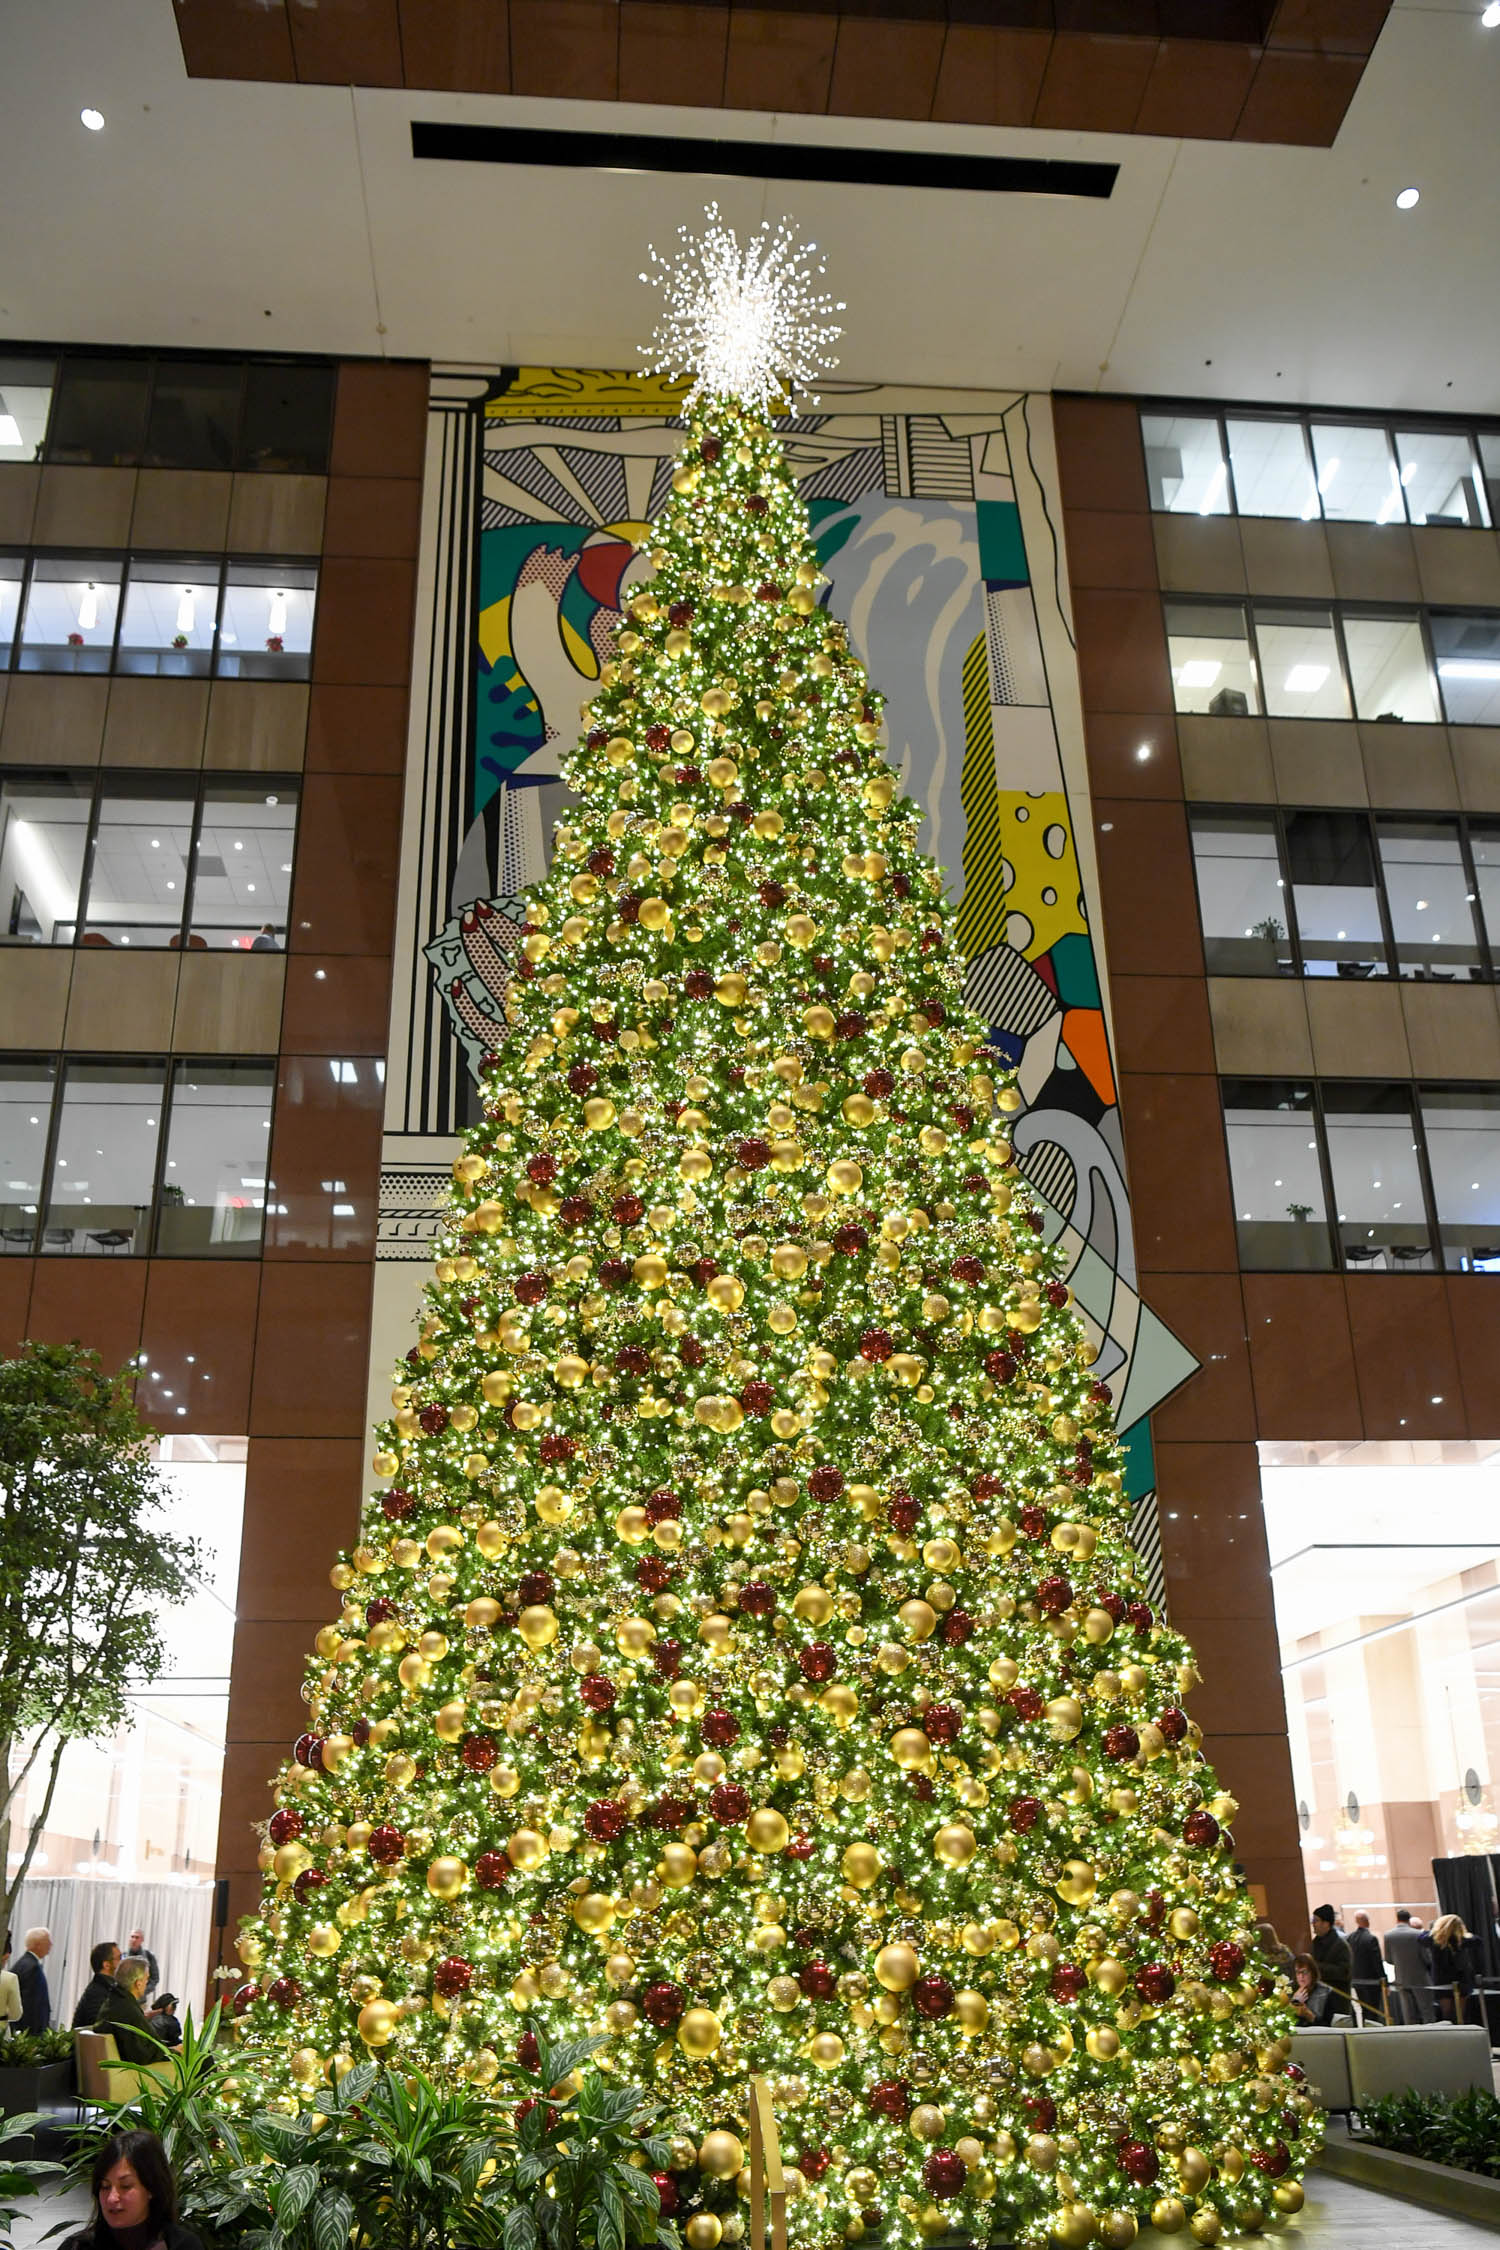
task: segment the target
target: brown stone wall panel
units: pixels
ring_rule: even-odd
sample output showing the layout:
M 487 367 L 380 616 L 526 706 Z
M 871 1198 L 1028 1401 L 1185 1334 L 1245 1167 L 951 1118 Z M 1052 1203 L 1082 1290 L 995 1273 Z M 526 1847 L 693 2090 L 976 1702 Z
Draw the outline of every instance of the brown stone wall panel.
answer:
M 251 1435 L 364 1438 L 372 1270 L 369 1265 L 275 1262 L 263 1267 L 250 1414 Z
M 934 121 L 994 125 L 1030 125 L 1051 49 L 1051 29 L 949 22 L 931 112 Z
M 794 14 L 775 8 L 736 7 L 731 9 L 727 52 L 724 101 L 727 108 L 819 114 L 827 110 L 837 29 L 836 19 L 830 14 Z
M 243 1891 L 239 1912 L 257 1911 L 261 1903 L 262 1878 L 257 1867 L 260 1838 L 253 1824 L 266 1821 L 272 1810 L 272 1782 L 295 1737 L 263 1741 L 239 1740 L 229 1736 L 222 1773 L 217 1869 L 231 1876 L 230 1928 L 235 1927 L 235 1884 Z
M 30 541 L 41 471 L 39 465 L 32 463 L 0 462 L 0 540 L 7 545 L 25 545 Z
M 365 1447 L 359 1440 L 291 1440 L 260 1437 L 250 1446 L 246 1474 L 244 1533 L 236 1607 L 241 1622 L 297 1620 L 317 1627 L 328 1620 L 337 1606 L 326 1577 L 339 1549 L 356 1542 L 363 1488 Z
M 1116 975 L 1109 980 L 1118 1068 L 1136 1073 L 1176 1072 L 1215 1073 L 1216 1067 L 1211 1020 L 1202 978 Z
M 265 1056 L 276 1052 L 279 1042 L 286 959 L 280 954 L 233 951 L 187 951 L 181 955 L 172 1037 L 174 1052 Z
M 1207 987 L 1217 1065 L 1223 1075 L 1298 1075 L 1312 1069 L 1312 1051 L 1303 984 L 1299 981 L 1248 977 L 1209 978 Z
M 1323 53 L 1367 56 L 1376 42 L 1393 0 L 1281 0 L 1265 38 L 1268 47 L 1310 50 Z
M 145 952 L 83 948 L 75 956 L 64 1042 L 70 1049 L 111 1053 L 160 1053 L 170 1048 L 180 954 L 172 950 Z
M 297 772 L 304 760 L 310 691 L 304 682 L 216 680 L 211 688 L 203 762 L 210 770 L 230 772 Z
M 1500 1294 L 1493 1289 L 1493 1275 L 1454 1274 L 1446 1277 L 1445 1286 L 1459 1366 L 1468 1437 L 1487 1441 L 1500 1432 Z
M 1239 1278 L 1235 1273 L 1155 1272 L 1145 1292 L 1153 1309 L 1200 1363 L 1199 1370 L 1152 1414 L 1153 1432 L 1166 1442 L 1252 1441 L 1256 1434 L 1256 1418 Z
M 37 1259 L 28 1317 L 28 1333 L 37 1340 L 56 1343 L 76 1341 L 98 1350 L 107 1369 L 117 1370 L 139 1350 L 147 1274 L 146 1259 L 58 1256 Z
M 1139 1264 L 1143 1274 L 1235 1273 L 1237 1252 L 1218 1086 L 1210 1077 L 1125 1074 L 1121 1078 L 1121 1104 Z M 1153 1287 L 1143 1285 L 1143 1293 L 1150 1299 Z
M 1399 985 L 1374 981 L 1310 978 L 1304 988 L 1312 1045 L 1314 1070 L 1330 1078 L 1410 1078 L 1412 1074 Z
M 1366 722 L 1358 726 L 1369 802 L 1378 808 L 1426 811 L 1456 809 L 1460 800 L 1446 728 L 1439 724 Z
M 1085 709 L 1114 712 L 1161 711 L 1172 707 L 1172 689 L 1159 598 L 1153 593 L 1080 588 L 1074 591 L 1073 604 L 1078 661 Z
M 1067 575 L 1073 587 L 1142 590 L 1157 588 L 1157 571 L 1151 517 L 1132 511 L 1072 508 L 1066 516 Z
M 1183 794 L 1175 725 L 1169 712 L 1138 713 L 1085 711 L 1084 722 L 1091 790 L 1098 797 L 1152 798 L 1177 801 Z
M 101 758 L 106 765 L 165 768 L 193 768 L 202 763 L 209 698 L 209 683 L 205 680 L 121 676 L 110 681 Z
M 0 947 L 0 1048 L 11 1050 L 52 1050 L 62 1045 L 72 971 L 76 956 L 71 949 L 16 946 Z
M 1168 1614 L 1175 1617 L 1180 1607 L 1202 1621 L 1224 1617 L 1263 1616 L 1271 1597 L 1258 1459 L 1253 1443 L 1173 1442 L 1155 1438 L 1154 1449 L 1160 1529 L 1166 1576 Z
M 510 0 L 512 89 L 516 94 L 614 101 L 619 96 L 619 9 L 613 0 Z
M 144 469 L 139 472 L 129 539 L 134 548 L 214 553 L 225 549 L 233 477 L 228 471 Z
M 1493 531 L 1428 525 L 1414 528 L 1411 533 L 1423 595 L 1429 603 L 1492 607 L 1500 604 L 1500 542 Z
M 1269 1601 L 1262 1616 L 1199 1617 L 1187 1606 L 1173 1612 L 1173 1623 L 1194 1646 L 1203 1684 L 1192 1692 L 1189 1709 L 1208 1737 L 1256 1736 L 1285 1728 L 1284 1698 L 1274 1620 Z M 1236 1795 L 1242 1793 L 1226 1772 L 1226 1779 Z M 1230 1754 L 1226 1751 L 1214 1760 L 1222 1766 Z
M 722 105 L 728 40 L 729 10 L 711 10 L 696 4 L 667 4 L 667 0 L 622 0 L 620 15 L 619 92 L 622 100 L 716 107 Z
M 1233 595 L 1244 590 L 1245 576 L 1238 518 L 1158 512 L 1150 517 L 1159 583 L 1163 590 Z
M 1300 1840 L 1289 1747 L 1285 1727 L 1285 1699 L 1278 1672 L 1268 1689 L 1256 1693 L 1257 1708 L 1246 1713 L 1260 1722 L 1239 1729 L 1215 1728 L 1205 1747 L 1222 1783 L 1241 1806 L 1232 1826 L 1237 1856 L 1245 1863 L 1252 1879 L 1264 1880 L 1260 1870 L 1280 1863 L 1297 1874 L 1290 1912 L 1306 1918 L 1306 1889 L 1297 1847 Z M 1193 1698 L 1189 1707 L 1202 1725 L 1201 1690 Z
M 1139 134 L 1207 140 L 1232 138 L 1254 75 L 1259 52 L 1253 47 L 1203 39 L 1162 39 L 1132 127 Z
M 1365 1434 L 1344 1283 L 1340 1274 L 1246 1274 L 1241 1277 L 1259 1436 L 1264 1440 L 1287 1442 L 1321 1439 L 1357 1439 Z
M 1331 148 L 1363 71 L 1362 57 L 1281 51 L 1263 54 L 1234 135 L 1236 140 Z
M 1239 1843 L 1239 1819 L 1235 1831 L 1237 1849 L 1246 1869 L 1248 1881 L 1262 1892 L 1265 1911 L 1276 1931 L 1297 1950 L 1305 1949 L 1308 1921 L 1307 1886 L 1304 1861 L 1296 1849 L 1281 1854 L 1257 1852 L 1250 1858 Z M 1273 1811 L 1273 1835 L 1283 1833 L 1287 1825 L 1285 1807 L 1276 1805 Z M 1290 1811 L 1295 1821 L 1295 1797 L 1291 1798 Z M 1284 1776 L 1290 1791 L 1289 1769 Z
M 250 1381 L 260 1280 L 259 1260 L 155 1258 L 149 1261 L 141 1344 L 147 1360 L 136 1393 L 143 1414 L 160 1430 L 186 1429 L 225 1435 L 244 1433 L 248 1429 Z
M 1415 602 L 1422 598 L 1411 535 L 1405 525 L 1327 522 L 1323 527 L 1335 590 L 1341 600 Z
M 314 774 L 305 777 L 291 911 L 291 950 L 295 953 L 390 954 L 399 853 L 402 788 L 398 777 Z
M 303 1620 L 251 1622 L 240 1620 L 234 1634 L 229 1701 L 228 1732 L 229 1740 L 274 1745 L 263 1771 L 272 1775 L 306 1725 L 306 1708 L 299 1694 L 312 1636 Z M 337 1606 L 330 1589 L 327 1612 L 332 1616 Z M 267 1800 L 259 1817 L 270 1809 Z
M 1344 1280 L 1366 1437 L 1415 1439 L 1451 1436 L 1462 1427 L 1462 1400 L 1457 1353 L 1444 1277 L 1437 1275 L 1400 1276 L 1350 1275 Z
M 175 0 L 174 15 L 189 77 L 292 82 L 296 75 L 285 5 L 267 5 L 265 0 Z
M 1061 393 L 1054 398 L 1053 407 L 1061 491 L 1065 509 L 1148 510 L 1149 504 L 1138 410 L 1133 401 Z
M 28 1333 L 28 1311 L 31 1295 L 34 1261 L 28 1256 L 15 1255 L 0 1258 L 0 1357 L 13 1356 Z
M 412 88 L 439 91 L 506 93 L 510 91 L 509 28 L 508 0 L 398 0 L 405 84 Z
M 296 73 L 300 83 L 398 87 L 403 81 L 400 33 L 396 0 L 286 0 Z
M 1103 133 L 1128 133 L 1133 127 L 1156 57 L 1152 41 L 1134 37 L 1060 31 L 1055 37 L 1033 117 L 1036 127 Z
M 841 15 L 829 96 L 828 113 L 861 117 L 925 118 L 931 113 L 945 36 L 945 25 L 939 21 L 900 21 L 858 16 L 851 12 Z
M 1094 803 L 1097 855 L 1110 969 L 1113 974 L 1203 975 L 1203 958 L 1196 890 L 1185 813 L 1181 804 L 1096 798 Z
M 269 1258 L 372 1259 L 377 1228 L 384 1090 L 373 1056 L 352 1057 L 353 1075 L 334 1077 L 327 1056 L 298 1057 L 284 1053 L 280 1061 L 270 1163 L 276 1209 L 267 1219 L 265 1254 Z M 354 1206 L 353 1216 L 333 1217 L 333 1204 Z
M 1461 805 L 1468 811 L 1500 812 L 1500 730 L 1473 726 L 1449 729 L 1449 739 Z
M 332 476 L 422 477 L 427 435 L 428 370 L 425 361 L 343 361 L 339 368 L 330 467 Z
M 1244 516 L 1238 520 L 1247 587 L 1253 593 L 1274 598 L 1331 599 L 1334 591 L 1332 568 L 1322 523 Z
M 312 675 L 317 682 L 402 685 L 410 678 L 412 629 L 415 594 L 415 565 L 409 560 L 339 558 L 324 562 L 320 576 Z
M 422 488 L 420 478 L 330 478 L 323 535 L 324 556 L 404 558 L 416 555 L 419 542 Z
M 1268 722 L 1271 759 L 1279 801 L 1296 805 L 1358 806 L 1367 802 L 1365 776 L 1358 727 L 1353 723 L 1306 719 L 1274 719 Z
M 384 1053 L 388 1033 L 391 963 L 386 955 L 294 955 L 289 960 L 286 1000 L 281 1045 L 285 1054 L 373 1056 Z
M 228 531 L 228 549 L 237 555 L 264 555 L 275 558 L 316 556 L 321 546 L 327 479 L 315 474 L 247 472 L 234 477 Z
M 1413 1074 L 1419 1078 L 1500 1081 L 1500 1012 L 1494 985 L 1446 985 L 1412 980 L 1399 986 Z
M 0 760 L 7 764 L 92 766 L 99 762 L 111 682 L 107 677 L 19 674 L 9 679 L 0 742 Z
M 36 545 L 117 550 L 127 547 L 137 474 L 134 468 L 74 466 L 46 466 L 42 472 L 32 533 Z
M 1179 761 L 1188 800 L 1206 803 L 1271 804 L 1277 800 L 1266 721 L 1256 718 L 1221 718 L 1198 714 L 1177 714 L 1177 737 Z
M 402 774 L 407 757 L 408 691 L 405 686 L 371 686 L 350 684 L 341 686 L 317 686 L 312 691 L 306 738 L 306 761 L 309 772 Z

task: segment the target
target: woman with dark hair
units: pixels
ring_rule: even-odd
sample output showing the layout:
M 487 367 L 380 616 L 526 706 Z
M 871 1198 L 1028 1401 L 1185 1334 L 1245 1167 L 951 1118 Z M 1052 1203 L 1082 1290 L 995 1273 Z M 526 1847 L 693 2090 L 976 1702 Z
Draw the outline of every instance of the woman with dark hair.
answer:
M 1319 1963 L 1310 1953 L 1300 1953 L 1294 1956 L 1292 2005 L 1300 2023 L 1305 2026 L 1326 2027 L 1332 2023 L 1336 2004 L 1341 1997 L 1329 1986 L 1321 1981 Z
M 137 2128 L 114 2135 L 101 2147 L 90 2175 L 95 2209 L 90 2223 L 64 2241 L 60 2250 L 203 2250 L 198 2236 L 178 2223 L 176 2189 L 165 2150 L 157 2134 Z

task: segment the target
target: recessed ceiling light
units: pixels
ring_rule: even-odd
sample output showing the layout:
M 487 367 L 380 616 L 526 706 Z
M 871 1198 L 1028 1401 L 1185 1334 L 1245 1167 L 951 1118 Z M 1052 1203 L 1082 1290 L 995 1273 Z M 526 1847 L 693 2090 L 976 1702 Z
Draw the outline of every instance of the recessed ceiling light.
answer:
M 1420 190 L 1413 186 L 1409 186 L 1400 191 L 1395 199 L 1397 209 L 1408 210 L 1416 206 L 1420 199 Z
M 1329 675 L 1329 666 L 1312 663 L 1300 663 L 1292 666 L 1285 677 L 1283 689 L 1292 694 L 1313 694 L 1322 687 Z
M 104 129 L 105 119 L 102 112 L 93 107 L 84 107 L 80 113 L 80 120 L 84 127 L 93 133 Z
M 1490 0 L 1490 4 L 1486 6 L 1482 12 L 1480 20 L 1483 28 L 1490 29 L 1500 27 L 1500 0 Z

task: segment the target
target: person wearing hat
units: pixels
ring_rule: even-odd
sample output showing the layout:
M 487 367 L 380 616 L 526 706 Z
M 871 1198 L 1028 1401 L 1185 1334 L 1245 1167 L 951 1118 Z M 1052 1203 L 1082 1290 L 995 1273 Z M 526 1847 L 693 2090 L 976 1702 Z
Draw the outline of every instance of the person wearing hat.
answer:
M 1345 2011 L 1350 2010 L 1352 2003 L 1352 1957 L 1349 1945 L 1337 1928 L 1335 1910 L 1330 1902 L 1313 1909 L 1310 1953 L 1318 1965 L 1320 1980 L 1333 1991 Z

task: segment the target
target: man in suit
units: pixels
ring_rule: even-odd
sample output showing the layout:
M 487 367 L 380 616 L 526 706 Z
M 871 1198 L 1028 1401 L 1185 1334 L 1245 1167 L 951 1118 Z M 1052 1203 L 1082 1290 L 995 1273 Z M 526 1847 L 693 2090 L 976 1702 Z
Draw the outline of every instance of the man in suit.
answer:
M 1430 1973 L 1427 1951 L 1422 1934 L 1413 1928 L 1410 1910 L 1398 1908 L 1395 1925 L 1383 1935 L 1384 1958 L 1393 1966 L 1392 2019 L 1408 2023 L 1424 2023 L 1436 2020 L 1433 2000 L 1429 1989 Z
M 74 2029 L 93 2027 L 114 1986 L 114 1975 L 122 1955 L 117 1941 L 101 1941 L 92 1948 L 90 1958 L 92 1977 L 78 2000 L 72 2021 Z
M 1380 1942 L 1372 1930 L 1368 1913 L 1361 1912 L 1355 1915 L 1355 1928 L 1348 1940 L 1353 1969 L 1353 1992 L 1368 2020 L 1384 2021 L 1387 2013 L 1385 1983 Z
M 24 1949 L 13 1965 L 22 2000 L 22 2012 L 17 2028 L 25 2032 L 38 2033 L 50 2029 L 51 2019 L 50 1991 L 43 1964 L 52 1947 L 51 1932 L 44 1926 L 37 1926 L 26 1932 Z

